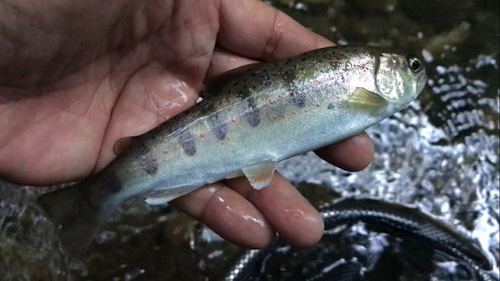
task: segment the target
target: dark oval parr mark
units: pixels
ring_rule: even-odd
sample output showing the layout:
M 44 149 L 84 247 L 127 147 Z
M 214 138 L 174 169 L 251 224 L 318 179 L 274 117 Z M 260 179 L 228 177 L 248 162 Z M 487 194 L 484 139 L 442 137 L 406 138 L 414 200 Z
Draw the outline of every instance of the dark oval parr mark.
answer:
M 222 140 L 224 140 L 226 136 L 226 124 L 222 123 L 218 123 L 220 124 L 214 124 L 214 127 L 212 127 L 212 130 L 217 139 Z
M 140 165 L 143 170 L 150 175 L 155 175 L 158 171 L 158 165 L 157 160 L 151 157 L 151 155 L 145 155 L 140 158 Z
M 298 107 L 301 108 L 305 107 L 306 95 L 304 92 L 295 92 L 292 98 L 293 103 Z
M 155 175 L 157 173 L 158 169 L 158 164 L 157 159 L 156 159 L 151 155 L 150 150 L 147 146 L 148 145 L 144 144 L 140 146 L 138 151 L 139 153 L 138 158 L 139 156 L 139 164 L 142 170 L 144 170 L 147 174 L 151 175 Z
M 220 140 L 224 140 L 226 138 L 227 132 L 227 128 L 226 124 L 221 121 L 218 117 L 217 117 L 210 121 L 210 126 L 212 131 L 216 138 Z
M 259 125 L 260 121 L 260 113 L 254 100 L 252 99 L 251 98 L 248 102 L 248 106 L 247 111 L 244 115 L 248 123 L 251 127 L 255 127 Z
M 187 131 L 183 131 L 185 132 L 182 132 L 178 139 L 179 142 L 186 155 L 191 156 L 195 155 L 196 153 L 196 145 L 195 140 L 191 134 Z
M 259 125 L 260 121 L 260 116 L 259 109 L 255 108 L 252 109 L 246 113 L 245 112 L 245 117 L 248 123 L 251 127 L 255 127 Z

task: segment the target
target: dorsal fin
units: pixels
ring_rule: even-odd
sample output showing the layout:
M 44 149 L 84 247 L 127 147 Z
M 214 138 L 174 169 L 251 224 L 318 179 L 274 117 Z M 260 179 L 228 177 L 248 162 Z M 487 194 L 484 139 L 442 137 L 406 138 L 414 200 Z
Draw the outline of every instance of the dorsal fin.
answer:
M 215 76 L 208 81 L 204 86 L 204 89 L 201 95 L 204 99 L 205 98 L 217 95 L 225 86 L 236 79 L 241 76 L 246 72 L 256 68 L 263 63 L 253 63 L 238 67 L 228 71 Z

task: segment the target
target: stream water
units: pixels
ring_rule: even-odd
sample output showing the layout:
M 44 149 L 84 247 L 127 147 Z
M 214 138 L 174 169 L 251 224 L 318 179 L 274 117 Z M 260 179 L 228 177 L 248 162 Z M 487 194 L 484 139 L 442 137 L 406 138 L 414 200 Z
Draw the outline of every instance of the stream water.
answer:
M 368 130 L 376 148 L 375 159 L 367 169 L 357 173 L 349 173 L 333 167 L 312 154 L 298 156 L 281 163 L 278 170 L 298 187 L 313 204 L 319 207 L 340 196 L 361 195 L 397 203 L 413 205 L 458 228 L 462 232 L 468 235 L 488 253 L 494 264 L 494 273 L 498 274 L 499 250 L 499 168 L 499 126 L 500 100 L 498 60 L 499 56 L 499 20 L 498 1 L 402 1 L 283 0 L 270 2 L 306 26 L 338 44 L 370 44 L 424 56 L 429 80 L 422 94 L 408 108 Z M 127 203 L 110 220 L 90 248 L 88 256 L 82 260 L 68 259 L 58 252 L 55 227 L 30 208 L 35 196 L 50 188 L 17 187 L 0 181 L 0 280 L 218 280 L 222 278 L 235 256 L 241 249 L 224 241 L 201 224 L 168 207 L 162 208 L 151 207 L 138 200 Z M 294 268 L 312 268 L 318 257 L 312 251 L 296 251 L 296 259 L 272 260 L 264 280 L 305 280 L 298 277 L 285 279 L 287 272 L 296 274 Z M 399 280 L 472 280 L 447 262 L 435 263 L 429 277 L 402 275 Z M 333 255 L 338 255 L 341 248 L 330 246 L 340 242 L 327 237 L 319 244 Z M 344 231 L 357 232 L 369 238 L 379 235 L 361 232 L 358 225 Z M 367 246 L 361 242 L 350 240 L 354 244 Z

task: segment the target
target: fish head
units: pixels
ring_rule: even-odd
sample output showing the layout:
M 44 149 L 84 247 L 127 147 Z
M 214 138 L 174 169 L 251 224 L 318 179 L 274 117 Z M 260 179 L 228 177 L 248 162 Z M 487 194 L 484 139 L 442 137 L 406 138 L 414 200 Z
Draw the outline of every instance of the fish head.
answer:
M 407 55 L 405 56 L 396 54 L 380 53 L 379 60 L 375 75 L 375 81 L 378 94 L 387 100 L 396 110 L 400 110 L 416 98 L 426 85 L 427 77 L 424 64 L 420 59 L 413 55 Z

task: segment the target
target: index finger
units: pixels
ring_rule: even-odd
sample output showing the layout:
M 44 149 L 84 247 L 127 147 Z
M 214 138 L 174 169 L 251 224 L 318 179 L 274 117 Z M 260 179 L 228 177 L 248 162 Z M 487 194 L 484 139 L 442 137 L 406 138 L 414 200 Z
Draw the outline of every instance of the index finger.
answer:
M 254 0 L 228 1 L 222 0 L 220 8 L 220 28 L 217 40 L 220 47 L 237 54 L 255 59 L 267 61 L 274 61 L 293 56 L 313 49 L 326 47 L 334 44 L 323 37 L 308 30 L 297 22 L 282 12 L 260 1 Z

